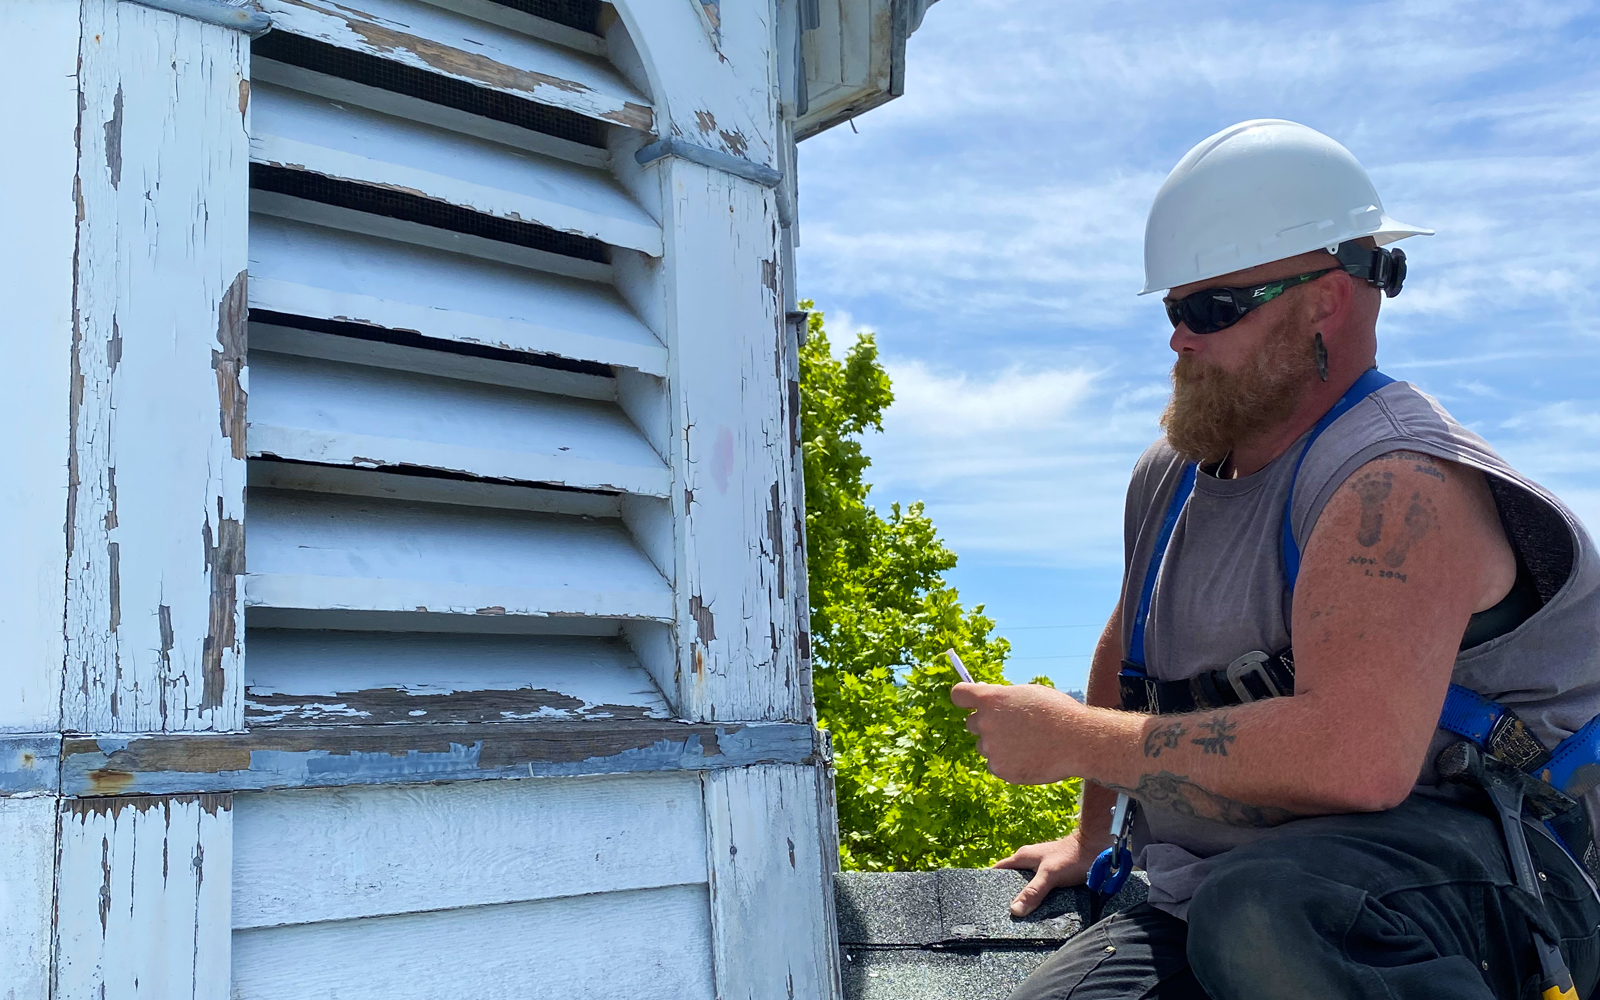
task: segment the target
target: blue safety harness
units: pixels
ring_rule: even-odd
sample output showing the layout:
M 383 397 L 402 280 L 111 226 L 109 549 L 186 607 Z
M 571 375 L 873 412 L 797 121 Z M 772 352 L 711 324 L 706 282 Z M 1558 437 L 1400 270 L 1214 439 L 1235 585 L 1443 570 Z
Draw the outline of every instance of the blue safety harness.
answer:
M 1150 681 L 1145 666 L 1145 633 L 1156 581 L 1179 516 L 1194 488 L 1198 471 L 1196 463 L 1186 463 L 1162 522 L 1144 579 L 1131 635 L 1129 653 L 1119 676 L 1124 691 Z M 1512 732 L 1525 743 L 1532 739 L 1510 709 L 1460 685 L 1450 684 L 1438 727 L 1465 738 L 1493 755 L 1502 735 Z M 1594 719 L 1548 754 L 1540 753 L 1527 772 L 1576 800 L 1600 782 L 1600 720 Z M 1332 423 L 1370 395 L 1395 380 L 1373 368 L 1364 373 L 1313 427 L 1297 458 L 1283 512 L 1280 553 L 1285 582 L 1292 596 L 1300 567 L 1301 553 L 1292 528 L 1294 482 L 1313 443 Z M 1132 809 L 1125 796 L 1119 796 L 1116 843 L 1097 857 L 1086 884 L 1104 898 L 1118 892 L 1133 864 L 1127 843 Z M 1564 847 L 1568 841 L 1550 827 Z

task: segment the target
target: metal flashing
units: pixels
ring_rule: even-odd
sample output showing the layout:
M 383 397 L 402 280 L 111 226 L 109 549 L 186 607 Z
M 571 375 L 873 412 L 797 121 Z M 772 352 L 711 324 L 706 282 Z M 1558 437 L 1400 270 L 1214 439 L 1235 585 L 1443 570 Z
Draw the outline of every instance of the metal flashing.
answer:
M 769 166 L 754 163 L 730 154 L 698 145 L 673 137 L 667 137 L 643 147 L 634 156 L 639 165 L 646 165 L 668 156 L 674 156 L 751 181 L 768 188 L 775 188 L 784 180 L 781 172 Z
M 266 34 L 273 27 L 270 15 L 250 7 L 239 6 L 219 0 L 128 0 L 143 6 L 193 18 L 208 23 L 245 32 L 253 38 Z

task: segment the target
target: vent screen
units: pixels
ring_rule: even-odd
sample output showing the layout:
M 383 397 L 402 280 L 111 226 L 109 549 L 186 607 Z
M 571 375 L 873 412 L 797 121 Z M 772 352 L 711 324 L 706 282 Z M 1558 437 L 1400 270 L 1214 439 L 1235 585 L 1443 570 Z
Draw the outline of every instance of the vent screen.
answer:
M 604 124 L 576 113 L 518 98 L 389 60 L 339 47 L 283 31 L 272 31 L 251 43 L 253 56 L 266 58 L 422 100 L 596 148 L 605 148 Z
M 601 9 L 600 0 L 493 0 L 501 5 L 508 7 L 595 35 L 600 35 L 599 24 Z

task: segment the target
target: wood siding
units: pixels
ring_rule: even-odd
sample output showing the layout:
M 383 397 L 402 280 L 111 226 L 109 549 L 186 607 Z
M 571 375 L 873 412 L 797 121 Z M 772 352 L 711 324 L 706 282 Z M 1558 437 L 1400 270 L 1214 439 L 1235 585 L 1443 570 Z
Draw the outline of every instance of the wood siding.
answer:
M 780 5 L 594 4 L 592 25 L 559 24 L 491 0 L 261 0 L 274 29 L 252 43 L 235 8 L 204 18 L 121 0 L 43 0 L 0 6 L 0 81 L 31 98 L 0 107 L 0 124 L 30 151 L 5 170 L 0 225 L 18 230 L 1 270 L 20 334 L 0 375 L 0 419 L 37 430 L 1 445 L 0 522 L 0 642 L 20 665 L 0 679 L 0 953 L 0 1000 L 486 996 L 831 997 L 837 994 L 825 876 L 833 854 L 822 746 L 810 706 L 792 282 L 793 154 L 777 91 Z

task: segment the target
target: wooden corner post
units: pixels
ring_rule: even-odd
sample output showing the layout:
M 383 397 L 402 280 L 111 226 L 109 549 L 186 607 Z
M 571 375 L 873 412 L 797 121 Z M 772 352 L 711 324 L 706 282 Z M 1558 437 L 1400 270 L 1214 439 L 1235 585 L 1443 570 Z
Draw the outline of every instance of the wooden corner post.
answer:
M 227 997 L 232 796 L 194 795 L 61 797 L 54 768 L 62 733 L 92 734 L 108 749 L 138 734 L 241 729 L 245 470 L 245 285 L 248 200 L 248 37 L 207 18 L 203 2 L 188 5 L 198 18 L 118 0 L 40 0 L 0 7 L 0 78 L 11 98 L 0 105 L 11 154 L 0 168 L 0 228 L 5 234 L 3 291 L 10 313 L 0 374 L 0 419 L 15 430 L 0 447 L 7 469 L 0 491 L 0 640 L 9 660 L 0 673 L 0 874 L 0 959 L 7 998 Z M 218 21 L 244 18 L 219 6 Z

